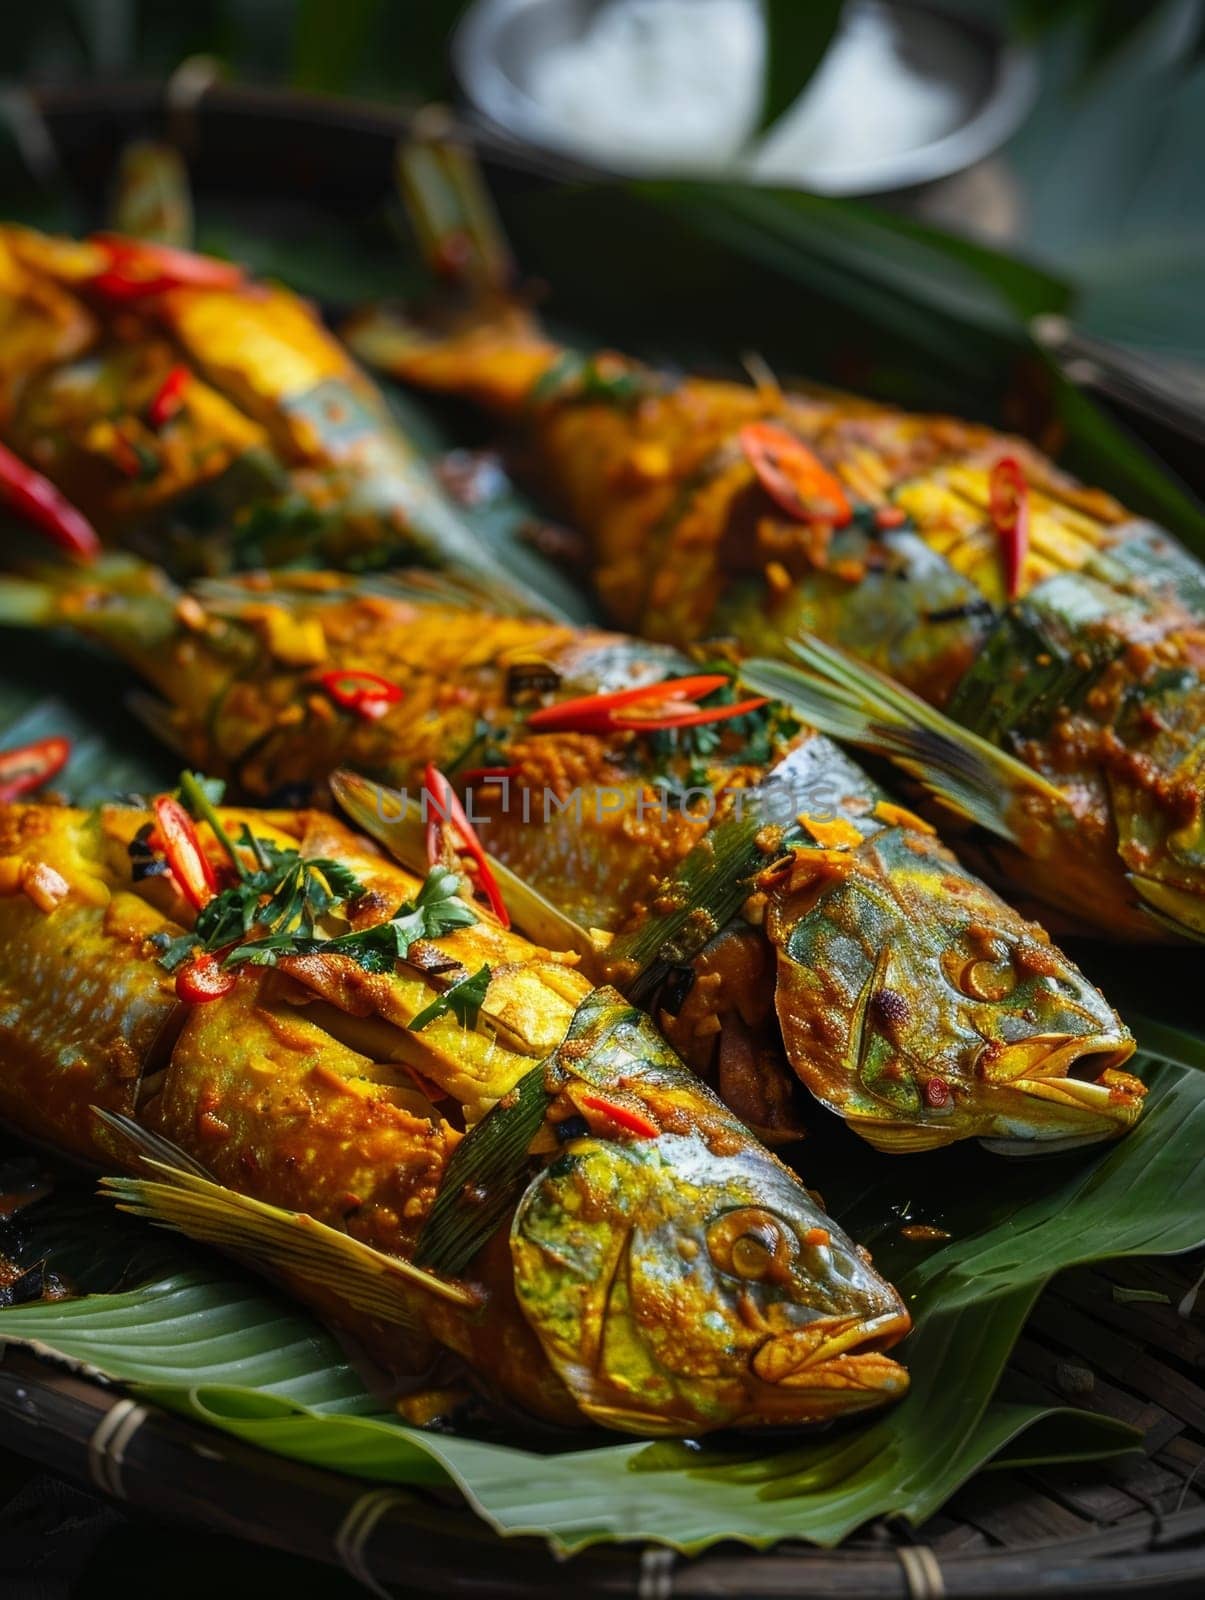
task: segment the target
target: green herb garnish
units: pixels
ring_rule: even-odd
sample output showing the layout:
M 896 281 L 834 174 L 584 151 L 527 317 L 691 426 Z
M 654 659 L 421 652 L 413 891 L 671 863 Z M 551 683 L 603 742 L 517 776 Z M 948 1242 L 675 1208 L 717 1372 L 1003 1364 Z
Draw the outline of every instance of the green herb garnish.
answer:
M 527 404 L 537 406 L 553 402 L 594 401 L 625 407 L 633 405 L 650 394 L 664 390 L 665 384 L 660 375 L 638 368 L 618 367 L 614 370 L 607 371 L 596 357 L 567 349 L 539 378 L 528 393 Z
M 231 839 L 215 810 L 208 781 L 186 772 L 180 783 L 181 800 L 194 815 L 206 821 L 229 856 L 239 880 L 213 897 L 199 912 L 193 929 L 168 943 L 159 960 L 171 972 L 196 953 L 222 953 L 223 967 L 244 963 L 273 967 L 282 956 L 321 953 L 345 955 L 369 972 L 389 972 L 418 939 L 432 939 L 477 921 L 476 913 L 460 896 L 460 875 L 442 864 L 431 869 L 414 900 L 402 903 L 388 921 L 331 935 L 319 926 L 333 915 L 347 916 L 346 908 L 367 892 L 357 875 L 343 863 L 327 858 L 304 858 L 299 851 L 253 835 L 245 823 L 236 842 Z M 472 1003 L 472 991 L 463 998 Z
M 491 968 L 486 963 L 479 971 L 456 982 L 416 1015 L 407 1026 L 412 1031 L 421 1031 L 438 1018 L 449 1013 L 454 1014 L 463 1027 L 472 1029 L 475 1025 L 492 976 Z

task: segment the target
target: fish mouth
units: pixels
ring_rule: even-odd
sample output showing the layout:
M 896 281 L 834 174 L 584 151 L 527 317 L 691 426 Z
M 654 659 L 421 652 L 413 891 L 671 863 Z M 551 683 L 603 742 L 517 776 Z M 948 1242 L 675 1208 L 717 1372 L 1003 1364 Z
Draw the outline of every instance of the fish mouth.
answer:
M 873 1318 L 848 1317 L 824 1318 L 805 1326 L 768 1337 L 752 1355 L 751 1372 L 774 1392 L 771 1408 L 815 1421 L 881 1405 L 903 1397 L 910 1385 L 907 1370 L 884 1353 L 908 1333 L 912 1322 L 902 1304 Z
M 998 1137 L 984 1139 L 986 1147 L 1008 1154 L 1076 1147 L 1121 1135 L 1137 1120 L 1147 1091 L 1140 1079 L 1123 1070 L 1136 1048 L 1135 1040 L 1112 1032 L 1073 1036 L 1060 1034 L 1036 1035 L 1000 1049 L 988 1046 L 981 1055 L 980 1076 L 987 1083 L 1026 1096 L 1026 1110 L 1001 1115 L 997 1120 Z M 1022 1117 L 1026 1123 L 1023 1131 L 1017 1124 Z
M 1098 1086 L 1107 1073 L 1120 1070 L 1133 1054 L 1137 1045 L 1133 1039 L 1112 1032 L 1080 1035 L 1056 1034 L 1038 1034 L 1002 1047 L 989 1045 L 980 1052 L 977 1069 L 984 1081 L 1017 1087 L 1022 1084 L 1074 1082 L 1087 1089 Z
M 884 1352 L 909 1332 L 912 1323 L 902 1301 L 888 1311 L 873 1317 L 846 1316 L 824 1317 L 797 1329 L 768 1335 L 751 1355 L 745 1404 L 718 1425 L 727 1429 L 786 1430 L 808 1428 L 898 1401 L 909 1391 L 909 1373 Z M 692 1411 L 649 1411 L 608 1394 L 585 1395 L 572 1386 L 576 1401 L 589 1419 L 618 1430 L 656 1437 L 683 1437 L 711 1431 L 718 1423 Z

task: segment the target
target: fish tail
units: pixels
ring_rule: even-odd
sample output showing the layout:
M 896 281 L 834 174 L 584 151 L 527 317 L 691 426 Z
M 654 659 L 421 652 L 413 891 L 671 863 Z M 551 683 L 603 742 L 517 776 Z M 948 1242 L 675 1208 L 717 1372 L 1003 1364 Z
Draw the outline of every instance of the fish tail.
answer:
M 544 337 L 534 317 L 513 292 L 516 267 L 474 155 L 456 136 L 446 112 L 434 107 L 420 119 L 414 136 L 399 147 L 396 173 L 401 197 L 432 279 L 448 291 L 432 315 L 420 319 L 397 305 L 373 305 L 360 310 L 342 330 L 347 343 L 366 364 L 424 390 L 457 395 L 504 417 L 520 412 L 539 380 L 565 356 L 562 349 Z
M 788 643 L 798 665 L 755 658 L 744 665 L 741 678 L 757 690 L 785 702 L 805 721 L 833 738 L 879 754 L 914 777 L 935 798 L 954 811 L 1013 844 L 1024 812 L 1036 800 L 1045 808 L 1061 811 L 1067 803 L 1059 790 L 1031 768 L 954 721 L 864 663 L 809 635 Z
M 444 107 L 431 106 L 416 120 L 412 135 L 398 146 L 395 177 L 429 272 L 438 280 L 456 282 L 476 297 L 507 296 L 515 280 L 514 260 L 476 158 L 457 133 L 451 116 Z
M 153 140 L 135 140 L 126 145 L 121 154 L 108 211 L 108 225 L 115 231 L 128 237 L 144 239 L 179 248 L 192 248 L 194 240 L 194 219 L 191 190 L 186 166 L 179 150 L 169 144 Z
M 358 1311 L 403 1329 L 419 1329 L 418 1302 L 434 1297 L 466 1310 L 476 1310 L 477 1298 L 467 1287 L 426 1272 L 401 1257 L 390 1255 L 302 1213 L 289 1211 L 217 1184 L 189 1155 L 123 1114 L 98 1111 L 110 1134 L 125 1145 L 132 1164 L 142 1169 L 144 1177 L 107 1177 L 101 1180 L 101 1192 L 117 1202 L 120 1209 L 252 1261 L 286 1281 L 300 1281 L 331 1292 Z
M 27 575 L 0 575 L 0 626 L 34 629 L 63 626 L 99 642 L 138 664 L 156 645 L 175 633 L 180 592 L 156 567 L 129 557 L 107 555 L 83 570 L 71 565 L 33 568 Z

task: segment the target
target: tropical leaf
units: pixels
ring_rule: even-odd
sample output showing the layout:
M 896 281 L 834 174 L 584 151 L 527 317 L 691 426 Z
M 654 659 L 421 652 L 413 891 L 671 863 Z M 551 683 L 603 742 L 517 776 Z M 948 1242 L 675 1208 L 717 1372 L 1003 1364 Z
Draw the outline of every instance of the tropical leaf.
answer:
M 810 0 L 810 4 L 800 5 L 797 0 L 762 0 L 765 34 L 763 93 L 757 130 L 764 133 L 797 101 L 830 47 L 840 20 L 843 0 Z
M 610 1443 L 559 1453 L 409 1429 L 385 1412 L 326 1333 L 305 1312 L 181 1245 L 178 1262 L 138 1290 L 0 1311 L 0 1338 L 31 1344 L 109 1375 L 151 1399 L 281 1454 L 369 1478 L 421 1486 L 450 1481 L 500 1533 L 539 1533 L 565 1553 L 607 1539 L 655 1539 L 692 1553 L 726 1537 L 762 1547 L 790 1535 L 832 1545 L 869 1518 L 894 1512 L 919 1525 L 983 1464 L 1085 1459 L 1132 1448 L 1138 1437 L 1123 1425 L 1082 1412 L 1024 1404 L 996 1394 L 1000 1374 L 1035 1298 L 1054 1271 L 1101 1257 L 1189 1249 L 1205 1239 L 1205 1175 L 1198 1156 L 1205 1133 L 1205 1077 L 1146 1057 L 1139 1065 L 1152 1088 L 1148 1110 L 1130 1137 L 1093 1155 L 1008 1164 L 969 1147 L 903 1162 L 884 1162 L 833 1123 L 806 1168 L 846 1227 L 874 1244 L 877 1261 L 902 1288 L 917 1324 L 904 1349 L 913 1389 L 903 1404 L 869 1427 L 783 1446 Z M 903 1215 L 948 1229 L 954 1237 L 936 1249 L 911 1244 L 898 1233 Z M 94 1251 L 104 1251 L 107 1222 L 93 1210 Z M 124 1261 L 131 1247 L 128 1233 L 113 1248 Z
M 75 799 L 88 803 L 128 792 L 146 792 L 174 784 L 179 764 L 131 716 L 122 714 L 123 699 L 138 687 L 133 676 L 89 646 L 75 640 L 10 633 L 0 667 L 0 747 L 9 748 L 52 735 L 67 736 L 72 742 L 72 756 L 56 785 Z

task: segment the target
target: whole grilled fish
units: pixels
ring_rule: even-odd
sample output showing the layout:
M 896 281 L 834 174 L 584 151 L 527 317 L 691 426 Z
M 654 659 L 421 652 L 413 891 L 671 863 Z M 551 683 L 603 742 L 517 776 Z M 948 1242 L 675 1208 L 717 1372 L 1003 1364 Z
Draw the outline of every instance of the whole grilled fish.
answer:
M 610 990 L 592 990 L 568 957 L 533 947 L 457 896 L 458 876 L 439 867 L 420 883 L 326 814 L 213 811 L 198 828 L 167 798 L 153 808 L 0 807 L 0 1115 L 19 1129 L 76 1157 L 138 1175 L 105 1183 L 125 1208 L 241 1255 L 360 1338 L 395 1371 L 422 1372 L 441 1349 L 457 1354 L 486 1394 L 554 1422 L 663 1434 L 820 1421 L 879 1405 L 905 1392 L 907 1374 L 883 1352 L 909 1329 L 902 1301 L 796 1180 L 676 1059 L 647 1021 Z M 474 1004 L 454 1003 L 476 972 Z
M 780 1139 L 799 1131 L 782 1059 L 822 1103 L 881 1149 L 917 1150 L 978 1136 L 1005 1150 L 1046 1150 L 1118 1135 L 1139 1115 L 1144 1086 L 1122 1069 L 1134 1041 L 1101 995 L 1053 944 L 960 865 L 924 822 L 894 804 L 825 737 L 806 733 L 782 707 L 755 702 L 682 708 L 678 686 L 711 685 L 705 699 L 722 702 L 731 668 L 699 675 L 700 664 L 668 648 L 542 620 L 484 613 L 429 576 L 357 583 L 323 574 L 222 581 L 181 593 L 150 568 L 118 563 L 48 585 L 10 579 L 0 586 L 0 616 L 67 624 L 121 652 L 171 707 L 152 719 L 187 759 L 261 799 L 312 788 L 341 766 L 419 794 L 428 764 L 470 781 L 473 812 L 489 850 L 573 921 L 527 927 L 542 939 L 576 944 L 597 974 L 651 1005 L 674 1045 L 763 1136 Z M 391 819 L 370 791 L 344 782 L 338 793 L 361 825 L 389 840 Z
M 946 417 L 915 416 L 839 395 L 785 393 L 768 377 L 755 384 L 671 378 L 609 351 L 589 356 L 555 346 L 521 311 L 509 309 L 441 335 L 423 335 L 405 318 L 381 309 L 362 314 L 347 331 L 350 344 L 366 361 L 423 388 L 468 396 L 517 428 L 521 456 L 556 508 L 591 539 L 594 583 L 612 621 L 643 636 L 684 646 L 712 636 L 735 639 L 745 654 L 799 662 L 792 672 L 753 667 L 747 681 L 793 703 L 811 724 L 898 761 L 940 798 L 969 810 L 950 782 L 973 770 L 984 792 L 968 814 L 992 833 L 980 852 L 1007 882 L 1060 909 L 1074 924 L 1115 938 L 1205 937 L 1205 567 L 1161 529 L 1130 514 L 1107 494 L 1077 484 L 1025 441 Z M 858 658 L 848 664 L 815 640 Z
M 39 527 L 80 553 L 87 553 L 95 529 L 105 542 L 136 549 L 182 575 L 263 566 L 312 565 L 364 570 L 415 560 L 473 573 L 510 595 L 527 592 L 515 570 L 505 570 L 462 520 L 391 417 L 384 397 L 306 302 L 280 285 L 252 281 L 236 264 L 116 234 L 75 241 L 7 225 L 0 228 L 0 438 L 10 450 L 0 480 L 31 469 L 41 476 Z

